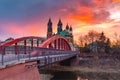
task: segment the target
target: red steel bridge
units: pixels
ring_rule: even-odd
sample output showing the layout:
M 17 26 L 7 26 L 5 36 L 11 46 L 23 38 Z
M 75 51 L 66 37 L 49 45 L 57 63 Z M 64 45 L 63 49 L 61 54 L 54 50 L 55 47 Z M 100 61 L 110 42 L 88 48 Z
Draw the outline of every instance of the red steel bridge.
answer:
M 39 66 L 42 66 L 56 62 L 59 62 L 64 60 L 70 58 L 79 54 L 79 51 L 77 51 L 73 44 L 74 43 L 69 43 L 65 37 L 58 35 L 54 36 L 51 36 L 50 38 L 43 40 L 42 38 L 38 37 L 31 36 L 29 37 L 24 37 L 13 40 L 4 44 L 0 46 L 0 67 L 1 69 L 6 68 L 9 66 L 12 66 L 20 64 L 26 64 L 24 63 L 39 61 Z

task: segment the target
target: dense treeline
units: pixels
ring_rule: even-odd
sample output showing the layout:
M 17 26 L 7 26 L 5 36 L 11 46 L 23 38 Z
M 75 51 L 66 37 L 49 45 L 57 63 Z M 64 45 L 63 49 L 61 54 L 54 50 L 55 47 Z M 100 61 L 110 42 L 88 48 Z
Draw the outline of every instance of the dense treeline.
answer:
M 104 32 L 101 32 L 101 33 L 91 30 L 93 31 L 89 31 L 88 34 L 87 34 L 83 36 L 81 36 L 83 35 L 79 36 L 79 43 L 80 51 L 88 53 L 104 53 L 115 54 L 119 54 L 120 52 L 120 36 L 117 36 L 115 33 L 115 37 L 114 40 L 112 40 L 105 35 Z

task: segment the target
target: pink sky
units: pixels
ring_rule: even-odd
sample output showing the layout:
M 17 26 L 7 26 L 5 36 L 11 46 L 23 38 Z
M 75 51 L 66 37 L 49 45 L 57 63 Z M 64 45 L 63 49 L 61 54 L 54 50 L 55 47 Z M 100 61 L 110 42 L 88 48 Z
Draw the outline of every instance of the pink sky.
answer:
M 48 0 L 44 1 L 44 5 L 40 5 L 43 2 L 40 0 L 42 2 L 39 2 L 40 4 L 37 4 L 38 2 L 37 2 L 33 4 L 32 2 L 30 3 L 31 0 L 29 2 L 16 2 L 19 3 L 19 7 L 17 6 L 21 10 L 23 10 L 20 13 L 16 13 L 19 12 L 16 8 L 13 12 L 11 8 L 9 15 L 6 13 L 0 14 L 1 16 L 4 14 L 6 16 L 1 19 L 0 20 L 0 38 L 1 40 L 5 40 L 6 38 L 11 37 L 15 38 L 25 36 L 39 36 L 46 37 L 47 25 L 47 24 L 49 17 L 51 17 L 53 24 L 53 31 L 56 32 L 57 28 L 57 24 L 60 17 L 63 23 L 63 28 L 65 28 L 66 24 L 72 25 L 73 29 L 74 39 L 77 41 L 80 35 L 85 35 L 90 30 L 95 30 L 99 32 L 100 32 L 104 31 L 107 36 L 113 39 L 114 33 L 116 33 L 120 34 L 120 30 L 119 32 L 120 26 L 120 0 L 76 0 L 72 0 L 68 2 L 67 0 L 63 0 L 59 1 L 55 0 L 51 0 L 51 2 Z M 12 8 L 14 9 L 16 5 L 15 4 Z M 27 4 L 29 5 L 27 6 L 23 6 Z M 6 6 L 4 5 L 3 5 L 4 7 Z M 25 12 L 24 9 L 25 9 L 26 9 Z M 26 11 L 27 9 L 29 11 Z M 11 15 L 14 14 L 16 15 Z

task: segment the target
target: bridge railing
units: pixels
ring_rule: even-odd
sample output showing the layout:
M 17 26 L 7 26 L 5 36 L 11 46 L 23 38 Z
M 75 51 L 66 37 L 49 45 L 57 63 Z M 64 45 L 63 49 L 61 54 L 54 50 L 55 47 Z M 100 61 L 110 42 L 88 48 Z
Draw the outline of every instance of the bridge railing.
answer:
M 0 65 L 5 65 L 13 63 L 17 63 L 27 60 L 29 60 L 38 59 L 46 56 L 59 55 L 57 56 L 61 55 L 72 54 L 73 55 L 78 53 L 74 51 L 69 51 L 61 50 L 44 48 L 34 47 L 26 46 L 26 48 L 23 47 L 25 46 L 19 46 L 15 47 L 13 44 L 13 46 L 5 47 L 1 50 L 0 51 Z

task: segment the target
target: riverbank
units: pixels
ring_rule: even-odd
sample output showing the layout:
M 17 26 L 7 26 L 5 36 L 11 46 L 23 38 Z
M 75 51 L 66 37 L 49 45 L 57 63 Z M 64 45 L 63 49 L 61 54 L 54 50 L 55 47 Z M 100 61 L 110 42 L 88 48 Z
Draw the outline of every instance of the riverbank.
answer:
M 78 76 L 79 76 L 84 79 L 82 79 L 80 80 L 85 80 L 85 79 L 90 80 L 120 80 L 120 60 L 116 59 L 108 58 L 100 58 L 102 59 L 96 58 L 92 58 L 94 59 L 81 60 L 78 62 L 80 63 L 72 66 L 66 66 L 52 65 L 52 67 L 49 67 L 45 69 L 49 71 L 49 72 L 53 72 L 54 75 L 55 73 L 60 71 L 64 72 L 68 71 L 66 72 L 71 72 Z

